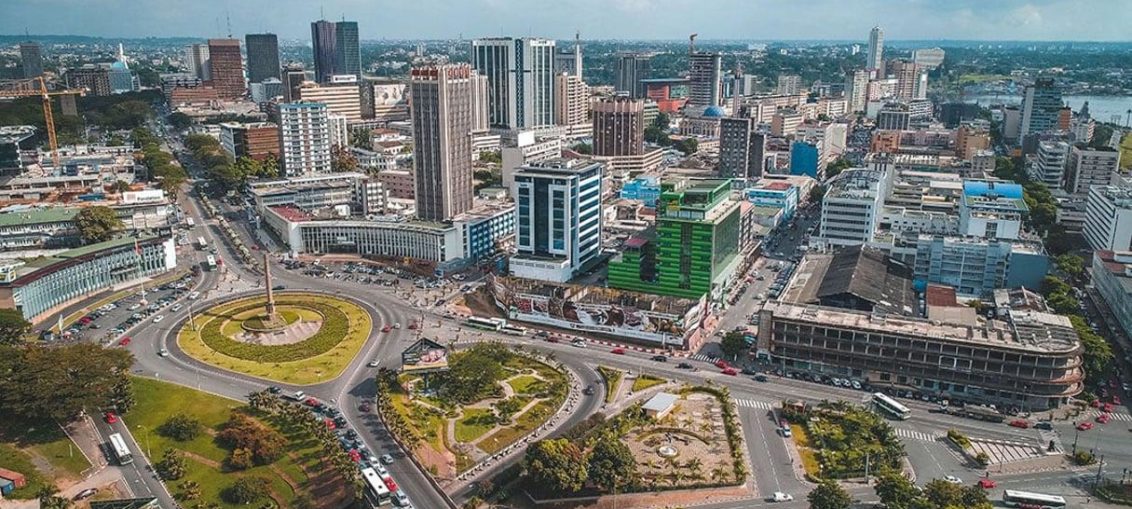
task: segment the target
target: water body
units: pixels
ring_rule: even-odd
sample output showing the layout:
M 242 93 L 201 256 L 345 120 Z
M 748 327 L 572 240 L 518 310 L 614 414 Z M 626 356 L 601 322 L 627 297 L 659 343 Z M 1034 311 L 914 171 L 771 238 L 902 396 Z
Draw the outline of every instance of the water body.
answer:
M 1107 96 L 1069 95 L 1062 98 L 1074 111 L 1079 111 L 1084 102 L 1088 102 L 1091 117 L 1100 122 L 1115 122 L 1121 125 L 1126 125 L 1127 119 L 1127 111 L 1132 108 L 1132 96 Z M 967 102 L 976 102 L 985 106 L 993 104 L 1020 104 L 1022 100 L 1022 95 L 981 95 L 969 96 L 963 99 Z M 1112 117 L 1119 116 L 1118 120 Z

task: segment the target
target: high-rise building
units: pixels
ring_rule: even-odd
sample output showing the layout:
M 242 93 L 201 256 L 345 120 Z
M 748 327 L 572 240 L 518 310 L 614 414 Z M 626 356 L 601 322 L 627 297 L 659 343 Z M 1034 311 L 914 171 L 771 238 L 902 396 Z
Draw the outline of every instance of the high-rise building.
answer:
M 280 139 L 279 128 L 276 124 L 268 123 L 238 123 L 233 122 L 220 124 L 220 145 L 233 158 L 248 157 L 261 162 L 270 155 L 279 156 Z
M 889 61 L 888 68 L 889 72 L 896 78 L 896 87 L 895 94 L 898 99 L 906 101 L 915 99 L 917 90 L 920 73 L 917 65 L 910 61 L 902 59 Z
M 556 158 L 523 166 L 515 172 L 512 193 L 516 202 L 516 242 L 517 254 L 510 259 L 509 266 L 512 274 L 519 277 L 557 282 L 567 282 L 588 263 L 597 258 L 601 252 L 603 164 L 591 160 Z
M 988 127 L 968 123 L 960 126 L 956 133 L 956 154 L 961 158 L 965 160 L 971 160 L 978 152 L 989 149 L 991 145 L 991 137 Z
M 486 76 L 479 73 L 473 73 L 472 78 L 472 128 L 474 132 L 479 132 L 488 131 L 490 127 L 489 99 L 490 87 Z
M 555 41 L 550 39 L 501 37 L 472 40 L 472 65 L 479 74 L 486 76 L 489 88 L 489 116 L 491 126 L 509 129 L 521 129 L 554 125 L 554 67 Z
M 932 70 L 936 69 L 944 62 L 945 56 L 945 50 L 935 46 L 935 48 L 917 49 L 912 51 L 912 61 L 923 69 Z
M 689 56 L 689 75 L 688 106 L 689 110 L 698 113 L 708 106 L 720 106 L 722 87 L 721 55 L 717 53 L 703 52 L 692 52 Z
M 834 245 L 855 245 L 871 242 L 876 231 L 880 224 L 885 197 L 888 193 L 888 170 L 883 168 L 851 168 L 842 171 L 827 184 L 827 190 L 822 199 L 820 222 L 821 237 L 824 242 Z
M 320 20 L 311 23 L 311 35 L 315 76 L 315 82 L 324 83 L 329 81 L 330 76 L 337 74 L 337 28 L 336 23 L 324 20 Z
M 1025 87 L 1022 105 L 1022 116 L 1020 128 L 1020 136 L 1024 137 L 1030 134 L 1045 132 L 1054 129 L 1057 124 L 1059 114 L 1063 104 L 1061 92 L 1052 79 L 1039 79 L 1033 84 Z
M 906 105 L 897 103 L 891 103 L 881 108 L 877 114 L 876 125 L 877 129 L 884 130 L 909 130 L 911 119 L 911 113 Z
M 320 103 L 300 102 L 279 104 L 279 133 L 282 169 L 285 176 L 289 177 L 330 173 L 332 169 L 331 158 L 331 139 L 326 105 Z
M 875 77 L 883 78 L 885 74 L 883 55 L 884 45 L 884 31 L 879 27 L 873 27 L 870 32 L 867 53 L 866 69 Z
M 618 156 L 641 155 L 644 151 L 644 129 L 643 100 L 632 99 L 627 96 L 617 96 L 598 101 L 593 104 L 593 155 L 598 156 Z
M 1094 148 L 1083 145 L 1073 145 L 1068 162 L 1065 183 L 1065 190 L 1070 193 L 1085 196 L 1092 187 L 1115 185 L 1120 179 L 1120 151 L 1110 147 L 1104 147 Z
M 246 88 L 243 67 L 243 63 L 239 39 L 210 39 L 208 43 L 209 59 L 209 65 L 212 84 L 220 98 L 240 98 L 246 94 Z
M 283 94 L 285 102 L 296 101 L 300 99 L 300 90 L 302 85 L 306 80 L 306 72 L 300 64 L 289 64 L 283 71 Z
M 109 70 L 105 68 L 90 64 L 78 68 L 70 69 L 66 72 L 65 77 L 68 87 L 74 89 L 86 89 L 87 93 L 93 96 L 106 96 L 111 95 L 112 91 L 110 80 Z
M 43 75 L 42 49 L 39 43 L 31 41 L 27 41 L 19 44 L 19 49 L 21 60 L 21 64 L 24 78 L 35 78 Z
M 801 77 L 798 75 L 779 75 L 777 78 L 776 94 L 781 95 L 797 95 L 801 89 Z
M 1039 143 L 1037 151 L 1037 157 L 1029 172 L 1032 179 L 1039 181 L 1051 189 L 1061 187 L 1063 181 L 1069 155 L 1070 147 L 1067 143 L 1059 141 L 1044 141 Z
M 1095 250 L 1108 250 L 1125 253 L 1132 250 L 1132 189 L 1118 186 L 1096 186 L 1089 189 L 1086 208 L 1086 215 L 1083 233 L 1091 248 Z
M 583 80 L 583 56 L 580 44 L 580 34 L 576 34 L 575 40 L 571 49 L 561 49 L 556 52 L 554 57 L 555 67 L 555 74 L 558 75 L 565 73 L 575 76 L 578 80 Z
M 413 137 L 413 162 L 415 167 L 416 203 L 417 217 L 428 221 L 445 221 L 472 208 L 473 194 L 472 146 L 474 82 L 477 76 L 468 64 L 449 64 L 445 65 L 415 68 L 411 71 L 409 88 Z
M 755 179 L 761 177 L 763 170 L 763 160 L 765 152 L 765 136 L 760 133 L 754 132 L 758 122 L 750 118 L 721 118 L 720 123 L 719 156 L 719 173 L 721 177 Z
M 269 78 L 280 79 L 280 61 L 277 35 L 269 33 L 261 34 L 246 34 L 245 39 L 247 56 L 248 78 L 249 83 L 260 83 Z
M 209 81 L 211 78 L 209 56 L 209 48 L 207 44 L 191 44 L 186 47 L 186 62 L 190 73 L 192 73 L 199 79 L 203 81 Z
M 354 75 L 361 81 L 360 48 L 358 23 L 354 21 L 338 21 L 336 25 L 336 32 L 335 75 Z
M 589 114 L 590 98 L 589 88 L 577 75 L 566 73 L 561 73 L 556 76 L 555 89 L 555 124 L 562 126 L 570 126 L 571 134 L 576 135 L 584 134 L 574 131 L 579 129 L 587 132 L 590 128 Z
M 845 88 L 845 94 L 848 101 L 848 107 L 850 112 L 860 112 L 865 111 L 868 101 L 868 94 L 869 74 L 867 70 L 856 70 L 848 73 Z
M 304 83 L 299 89 L 299 99 L 308 102 L 318 102 L 326 105 L 330 113 L 343 116 L 350 122 L 357 122 L 362 120 L 362 112 L 359 86 L 354 75 L 335 75 L 325 84 L 310 82 Z
M 621 92 L 628 92 L 631 98 L 641 99 L 646 97 L 646 86 L 641 80 L 650 78 L 651 55 L 643 54 L 621 54 L 617 56 L 615 75 L 615 90 Z

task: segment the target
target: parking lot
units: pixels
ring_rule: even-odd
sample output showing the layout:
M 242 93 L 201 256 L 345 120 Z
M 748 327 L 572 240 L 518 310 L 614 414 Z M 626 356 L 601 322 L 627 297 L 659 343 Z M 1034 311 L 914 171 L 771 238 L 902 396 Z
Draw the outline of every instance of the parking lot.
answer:
M 101 307 L 78 319 L 64 334 L 64 339 L 72 341 L 89 340 L 107 342 L 118 341 L 128 345 L 129 339 L 120 338 L 130 327 L 148 319 L 159 323 L 164 320 L 166 314 L 180 311 L 182 304 L 173 302 L 183 296 L 193 297 L 192 287 L 194 276 L 190 274 L 179 279 L 154 288 L 147 288 L 143 306 L 141 293 L 131 294 Z

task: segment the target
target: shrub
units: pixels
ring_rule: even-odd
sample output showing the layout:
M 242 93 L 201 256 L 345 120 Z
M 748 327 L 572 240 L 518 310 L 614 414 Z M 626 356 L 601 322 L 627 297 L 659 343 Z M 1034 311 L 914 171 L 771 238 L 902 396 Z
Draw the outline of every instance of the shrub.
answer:
M 237 453 L 242 449 L 250 453 L 252 462 L 261 465 L 273 462 L 280 456 L 287 441 L 285 437 L 277 431 L 242 413 L 233 412 L 229 420 L 217 436 L 220 441 L 233 449 L 232 455 L 228 461 L 235 468 L 237 464 L 246 464 L 243 451 L 238 454 L 242 457 L 237 458 Z
M 990 456 L 985 452 L 980 451 L 974 458 L 977 464 L 984 467 L 990 464 Z
M 1077 451 L 1073 458 L 1074 463 L 1081 466 L 1091 465 L 1091 464 L 1095 463 L 1096 459 L 1094 454 L 1087 451 L 1081 450 L 1082 451 Z
M 223 491 L 222 496 L 224 499 L 234 504 L 249 504 L 268 496 L 270 489 L 270 481 L 261 477 L 241 477 L 231 486 Z
M 184 414 L 178 413 L 170 418 L 157 429 L 158 433 L 169 438 L 179 441 L 189 441 L 194 439 L 199 435 L 203 428 L 202 424 L 197 420 L 189 417 Z
M 950 440 L 958 446 L 963 449 L 967 449 L 971 447 L 970 440 L 964 435 L 956 429 L 949 429 L 947 432 L 947 436 L 949 440 Z

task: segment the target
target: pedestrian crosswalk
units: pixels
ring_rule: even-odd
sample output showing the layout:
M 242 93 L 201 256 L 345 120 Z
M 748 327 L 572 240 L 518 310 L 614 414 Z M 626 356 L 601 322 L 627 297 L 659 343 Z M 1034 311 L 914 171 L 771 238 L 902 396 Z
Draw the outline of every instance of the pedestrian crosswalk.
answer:
M 1114 421 L 1127 422 L 1132 422 L 1132 415 L 1124 413 L 1116 412 L 1108 413 L 1110 419 Z M 1094 410 L 1089 413 L 1088 416 L 1091 420 L 1104 412 L 1098 410 Z
M 743 408 L 748 408 L 764 410 L 771 410 L 773 407 L 773 403 L 755 400 L 743 399 L 735 398 L 734 401 L 737 406 Z
M 691 356 L 690 355 L 690 359 L 698 361 L 701 361 L 710 363 L 714 363 L 720 359 L 716 357 L 704 354 L 695 354 Z
M 894 428 L 895 433 L 898 437 L 907 439 L 931 442 L 936 441 L 939 437 L 930 433 L 900 428 Z

